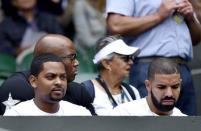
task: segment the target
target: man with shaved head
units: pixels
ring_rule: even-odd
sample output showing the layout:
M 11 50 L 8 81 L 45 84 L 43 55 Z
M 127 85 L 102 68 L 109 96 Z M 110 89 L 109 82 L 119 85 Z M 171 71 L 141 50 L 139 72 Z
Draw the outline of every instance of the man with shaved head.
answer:
M 66 94 L 64 98 L 62 99 L 71 102 L 75 104 L 83 106 L 89 109 L 92 113 L 93 115 L 93 108 L 91 104 L 92 100 L 85 88 L 79 84 L 74 82 L 71 82 L 74 80 L 77 73 L 77 68 L 79 64 L 79 63 L 76 58 L 76 50 L 71 40 L 61 35 L 53 34 L 48 34 L 40 39 L 37 43 L 34 50 L 34 57 L 44 53 L 51 53 L 56 55 L 62 58 L 64 63 L 65 63 L 67 71 L 67 76 L 68 86 Z M 9 78 L 5 81 L 0 89 L 0 114 L 2 115 L 5 111 L 5 104 L 7 108 L 8 108 L 18 103 L 19 102 L 32 99 L 34 96 L 33 88 L 31 86 L 28 80 L 29 75 L 30 71 L 27 71 L 23 72 L 19 72 L 15 74 Z M 10 104 L 10 101 L 15 103 Z
M 70 82 L 74 80 L 77 73 L 77 68 L 79 64 L 78 60 L 76 58 L 76 50 L 71 40 L 66 37 L 65 37 L 61 35 L 50 34 L 43 37 L 41 38 L 36 45 L 34 51 L 34 57 L 39 55 L 42 53 L 52 53 L 62 58 L 67 67 L 67 74 L 69 74 L 68 77 L 68 82 Z

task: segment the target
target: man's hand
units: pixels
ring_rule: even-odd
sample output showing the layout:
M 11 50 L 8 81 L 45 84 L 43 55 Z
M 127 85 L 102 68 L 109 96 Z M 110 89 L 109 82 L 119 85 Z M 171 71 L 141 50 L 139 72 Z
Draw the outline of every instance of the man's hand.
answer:
M 162 0 L 162 2 L 159 9 L 158 13 L 162 20 L 163 20 L 172 14 L 179 6 L 176 1 L 177 0 Z
M 180 14 L 188 21 L 192 21 L 194 18 L 194 10 L 192 4 L 188 1 L 190 0 L 182 0 L 178 3 L 179 7 L 176 11 L 178 11 L 176 12 Z

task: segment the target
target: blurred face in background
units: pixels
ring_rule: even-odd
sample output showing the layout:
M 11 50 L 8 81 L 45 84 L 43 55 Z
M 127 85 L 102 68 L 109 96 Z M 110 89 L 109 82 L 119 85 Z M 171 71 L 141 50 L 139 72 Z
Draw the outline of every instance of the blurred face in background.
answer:
M 20 10 L 31 10 L 36 6 L 37 0 L 12 0 L 12 4 L 17 8 Z

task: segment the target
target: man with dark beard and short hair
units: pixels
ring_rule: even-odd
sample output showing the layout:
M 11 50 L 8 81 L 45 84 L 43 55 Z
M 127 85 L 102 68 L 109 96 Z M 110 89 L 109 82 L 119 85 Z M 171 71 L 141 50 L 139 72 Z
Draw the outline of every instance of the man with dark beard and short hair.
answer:
M 33 99 L 23 102 L 20 103 L 10 109 L 6 110 L 5 114 L 3 115 L 10 116 L 47 116 L 51 115 L 56 116 L 64 116 L 87 115 L 87 116 L 91 115 L 89 111 L 83 107 L 81 106 L 76 105 L 66 101 L 62 101 L 62 100 L 66 93 L 67 85 L 67 74 L 65 65 L 60 57 L 57 56 L 52 54 L 41 54 L 33 59 L 31 66 L 30 76 L 29 77 L 29 81 L 34 89 L 34 91 L 35 95 Z
M 148 79 L 144 81 L 148 92 L 148 96 L 145 97 L 145 98 L 126 103 L 118 106 L 111 112 L 111 115 L 130 116 L 162 116 L 160 115 L 169 116 L 186 116 L 186 115 L 182 113 L 179 109 L 175 107 L 175 105 L 179 97 L 181 88 L 181 84 L 182 80 L 180 74 L 180 70 L 178 65 L 175 61 L 165 58 L 156 58 L 150 65 L 148 69 Z

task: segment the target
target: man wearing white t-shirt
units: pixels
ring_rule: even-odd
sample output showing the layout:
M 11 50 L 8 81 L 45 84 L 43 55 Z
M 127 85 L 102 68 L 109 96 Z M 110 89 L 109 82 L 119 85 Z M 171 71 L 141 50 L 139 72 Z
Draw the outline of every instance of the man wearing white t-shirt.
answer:
M 57 116 L 71 116 L 84 115 L 88 116 L 91 115 L 89 111 L 83 107 L 75 105 L 71 103 L 64 101 L 62 101 L 62 99 L 65 95 L 67 87 L 67 75 L 65 66 L 61 58 L 52 54 L 41 54 L 43 55 L 36 56 L 33 60 L 31 66 L 31 74 L 29 78 L 29 81 L 34 89 L 35 97 L 31 100 L 27 100 L 29 101 L 22 102 L 15 106 L 10 109 L 6 110 L 5 114 L 3 115 L 8 116 L 50 116 L 48 115 Z
M 148 96 L 145 97 L 145 98 L 126 103 L 118 106 L 111 112 L 111 115 L 130 116 L 186 116 L 186 115 L 182 113 L 179 109 L 175 107 L 175 105 L 179 97 L 181 88 L 181 84 L 182 80 L 181 79 L 179 66 L 173 61 L 166 58 L 156 58 L 150 65 L 148 69 L 148 80 L 145 80 L 145 84 L 148 91 Z

